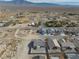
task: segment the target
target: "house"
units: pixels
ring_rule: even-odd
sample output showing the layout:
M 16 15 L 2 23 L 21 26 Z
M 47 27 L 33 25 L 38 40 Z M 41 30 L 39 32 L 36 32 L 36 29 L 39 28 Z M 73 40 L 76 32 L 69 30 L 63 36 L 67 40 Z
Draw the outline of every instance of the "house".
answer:
M 40 48 L 45 46 L 45 42 L 43 40 L 39 39 L 37 40 L 33 40 L 34 44 L 34 46 L 39 47 L 40 47 Z
M 69 59 L 79 59 L 79 54 L 67 54 L 68 58 Z
M 33 47 L 31 49 L 30 53 L 38 53 L 36 54 L 41 53 L 45 53 L 45 42 L 43 40 L 39 39 L 34 39 L 33 42 Z
M 52 39 L 48 39 L 48 43 L 49 49 L 54 49 L 52 48 L 56 46 L 55 45 Z
M 60 46 L 57 40 L 55 38 L 53 41 L 55 45 L 55 47 L 61 48 L 60 47 Z
M 45 41 L 41 39 L 36 40 L 35 38 L 31 43 L 31 45 L 29 45 L 29 49 L 31 46 L 31 53 L 46 53 L 45 48 Z M 48 47 L 49 53 L 53 53 L 54 51 L 54 53 L 57 52 L 62 52 L 60 50 L 60 46 L 57 40 L 52 41 L 54 40 L 51 39 L 49 37 L 47 43 L 48 41 Z M 52 51 L 53 52 L 51 52 L 51 51 Z
M 62 42 L 61 45 L 62 50 L 66 53 L 76 53 L 75 47 L 76 48 L 74 44 L 71 42 Z
M 61 43 L 62 48 L 71 47 L 71 48 L 75 48 L 75 45 L 73 43 L 69 42 L 64 42 L 66 43 Z

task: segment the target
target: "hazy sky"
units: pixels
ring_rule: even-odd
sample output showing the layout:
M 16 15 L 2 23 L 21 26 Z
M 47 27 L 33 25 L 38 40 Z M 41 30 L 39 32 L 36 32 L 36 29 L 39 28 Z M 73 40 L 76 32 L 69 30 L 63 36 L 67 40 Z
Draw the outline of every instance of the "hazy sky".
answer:
M 27 1 L 38 2 L 79 2 L 79 0 L 29 0 Z
M 37 2 L 51 2 L 49 3 L 56 2 L 79 2 L 79 0 L 28 0 L 26 1 Z M 12 1 L 10 0 L 1 0 L 4 1 Z

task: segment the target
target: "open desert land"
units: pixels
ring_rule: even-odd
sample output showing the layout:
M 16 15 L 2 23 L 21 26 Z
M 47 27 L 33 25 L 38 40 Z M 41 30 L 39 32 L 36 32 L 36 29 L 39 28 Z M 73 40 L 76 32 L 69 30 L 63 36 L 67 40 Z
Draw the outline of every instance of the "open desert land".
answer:
M 0 5 L 0 59 L 33 59 L 31 58 L 35 55 L 30 55 L 28 51 L 29 51 L 28 45 L 31 41 L 36 39 L 37 40 L 42 39 L 44 41 L 43 39 L 48 38 L 55 39 L 56 37 L 57 41 L 59 39 L 61 39 L 65 36 L 62 36 L 66 34 L 61 35 L 59 34 L 64 33 L 67 31 L 68 33 L 66 35 L 67 39 L 66 41 L 68 42 L 70 41 L 72 42 L 71 38 L 79 38 L 79 8 L 76 8 L 76 6 L 73 10 L 73 7 L 61 7 L 63 6 L 59 7 L 36 7 L 30 6 L 32 7 L 24 6 L 18 6 L 10 5 L 4 6 L 6 5 Z M 39 30 L 42 30 L 43 28 L 43 34 L 40 33 Z M 57 33 L 51 34 L 52 32 L 51 32 L 50 31 L 53 31 Z M 43 56 L 43 54 L 41 55 L 42 54 L 37 54 Z M 74 34 L 70 34 L 72 33 L 74 32 Z M 74 44 L 78 46 L 76 43 Z M 48 32 L 47 32 L 45 31 L 49 31 Z M 50 32 L 51 33 L 47 33 L 49 32 Z

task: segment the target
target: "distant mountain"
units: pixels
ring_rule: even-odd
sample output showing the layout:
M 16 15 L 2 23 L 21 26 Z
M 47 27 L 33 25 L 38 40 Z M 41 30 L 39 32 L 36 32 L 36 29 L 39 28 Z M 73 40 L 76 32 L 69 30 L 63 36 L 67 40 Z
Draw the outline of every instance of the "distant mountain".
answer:
M 45 6 L 43 7 L 48 6 L 60 6 L 60 4 L 52 3 L 33 3 L 33 5 L 38 6 Z
M 21 5 L 34 6 L 36 6 L 47 7 L 50 6 L 75 6 L 79 5 L 79 2 L 62 2 L 58 3 L 60 2 L 56 3 L 35 3 L 23 0 L 14 0 L 12 1 L 0 1 L 0 3 L 5 4 L 10 4 Z
M 5 3 L 16 4 L 26 4 L 24 3 L 29 4 L 33 3 L 28 1 L 22 0 L 15 0 L 11 1 L 0 1 L 0 3 Z
M 42 7 L 45 6 L 43 7 L 47 6 L 45 7 L 50 6 L 59 6 L 59 4 L 53 3 L 33 3 L 28 1 L 22 0 L 15 0 L 11 1 L 0 1 L 0 3 L 6 4 L 5 3 L 18 5 L 22 5 L 33 6 L 40 6 Z
M 13 0 L 12 3 L 19 4 L 31 4 L 33 3 L 28 1 L 22 0 Z
M 58 4 L 63 5 L 79 5 L 79 2 L 61 2 Z

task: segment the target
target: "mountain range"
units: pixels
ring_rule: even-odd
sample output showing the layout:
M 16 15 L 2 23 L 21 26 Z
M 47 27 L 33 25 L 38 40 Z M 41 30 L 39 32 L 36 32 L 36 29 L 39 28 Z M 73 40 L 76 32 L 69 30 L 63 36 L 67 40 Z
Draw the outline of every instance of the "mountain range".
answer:
M 68 6 L 66 5 L 71 6 L 79 6 L 79 2 L 61 2 L 55 3 L 57 2 L 53 3 L 35 3 L 23 0 L 15 0 L 11 1 L 0 1 L 1 4 L 10 4 L 21 5 L 34 6 L 40 6 L 42 7 L 45 6 L 43 7 L 47 6 L 45 7 L 50 6 Z

